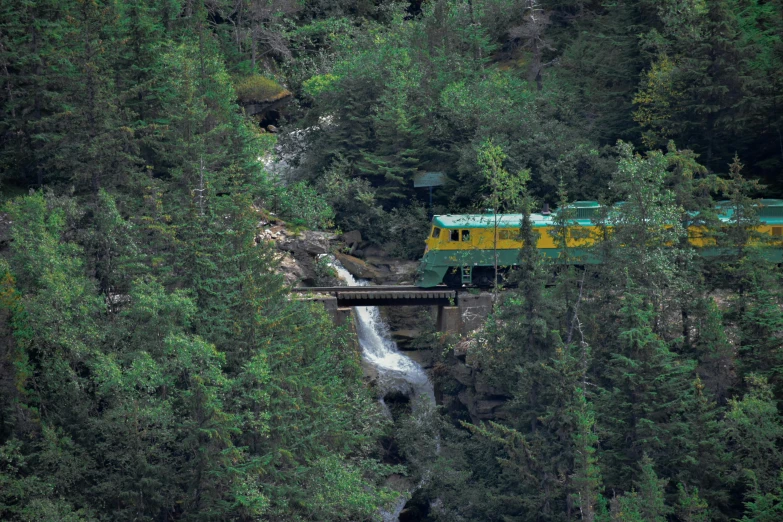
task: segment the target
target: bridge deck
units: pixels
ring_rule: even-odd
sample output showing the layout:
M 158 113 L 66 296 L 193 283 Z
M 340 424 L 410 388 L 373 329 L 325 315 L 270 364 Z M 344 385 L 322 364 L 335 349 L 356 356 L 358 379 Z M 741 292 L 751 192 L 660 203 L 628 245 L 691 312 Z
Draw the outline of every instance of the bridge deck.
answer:
M 342 307 L 353 306 L 407 306 L 430 305 L 447 305 L 453 302 L 457 295 L 456 290 L 446 289 L 424 289 L 414 286 L 366 286 L 362 287 L 334 287 L 292 288 L 293 292 L 305 294 L 322 295 L 326 294 L 336 298 L 338 306 Z

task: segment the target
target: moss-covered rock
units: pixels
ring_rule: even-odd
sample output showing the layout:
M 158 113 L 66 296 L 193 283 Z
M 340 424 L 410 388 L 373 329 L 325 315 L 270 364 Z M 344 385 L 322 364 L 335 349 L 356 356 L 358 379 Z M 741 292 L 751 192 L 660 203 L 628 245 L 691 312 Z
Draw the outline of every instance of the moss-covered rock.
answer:
M 238 81 L 235 87 L 237 97 L 240 103 L 255 103 L 273 102 L 282 99 L 291 95 L 291 92 L 273 80 L 261 75 L 251 75 Z

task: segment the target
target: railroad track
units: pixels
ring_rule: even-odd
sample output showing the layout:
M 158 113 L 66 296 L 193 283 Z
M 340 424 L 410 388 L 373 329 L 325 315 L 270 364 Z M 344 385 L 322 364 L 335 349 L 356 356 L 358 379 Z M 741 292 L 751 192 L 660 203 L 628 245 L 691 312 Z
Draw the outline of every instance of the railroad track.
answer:
M 327 295 L 337 298 L 338 306 L 410 306 L 435 304 L 442 305 L 454 300 L 457 296 L 457 292 L 452 289 L 441 288 L 433 289 L 425 289 L 412 285 L 410 286 L 376 286 L 354 287 L 317 287 L 307 288 L 299 287 L 293 288 L 292 292 L 303 294 L 312 294 L 315 299 L 319 295 Z

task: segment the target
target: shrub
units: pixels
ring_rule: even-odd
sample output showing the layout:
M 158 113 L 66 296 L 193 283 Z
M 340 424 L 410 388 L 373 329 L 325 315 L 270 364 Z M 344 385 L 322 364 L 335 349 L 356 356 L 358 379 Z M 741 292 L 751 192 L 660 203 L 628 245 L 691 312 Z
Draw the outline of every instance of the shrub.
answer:
M 412 260 L 421 258 L 430 228 L 430 220 L 426 208 L 415 202 L 405 207 L 392 209 L 388 214 L 385 248 L 389 254 L 395 257 Z
M 294 225 L 303 226 L 314 229 L 320 229 L 332 227 L 335 214 L 333 210 L 319 192 L 305 182 L 298 182 L 286 187 L 281 187 L 278 199 L 279 215 Z

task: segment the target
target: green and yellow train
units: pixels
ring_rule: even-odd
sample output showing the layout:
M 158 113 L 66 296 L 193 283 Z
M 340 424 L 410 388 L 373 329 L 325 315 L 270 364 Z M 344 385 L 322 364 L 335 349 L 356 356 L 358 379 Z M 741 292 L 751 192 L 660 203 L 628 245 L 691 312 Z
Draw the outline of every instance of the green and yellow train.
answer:
M 518 236 L 523 214 L 491 214 L 434 215 L 430 235 L 426 241 L 426 249 L 420 265 L 416 285 L 427 288 L 443 284 L 453 287 L 468 285 L 483 287 L 492 286 L 495 274 L 495 253 L 497 248 L 497 264 L 506 270 L 518 264 L 518 253 L 523 244 Z M 601 228 L 593 221 L 601 214 L 601 205 L 594 201 L 580 201 L 569 205 L 573 210 L 573 218 L 568 229 L 567 245 L 573 264 L 592 264 L 601 262 L 600 258 L 591 248 L 601 236 Z M 773 262 L 783 263 L 783 200 L 766 199 L 758 202 L 759 225 L 755 232 L 770 236 L 770 243 L 764 249 L 765 257 Z M 532 225 L 538 234 L 537 247 L 546 258 L 561 258 L 561 249 L 556 244 L 554 235 L 556 212 L 547 214 L 533 213 L 530 217 Z M 704 234 L 705 228 L 692 224 L 688 229 L 688 240 L 702 256 L 719 256 L 725 250 L 715 245 L 715 240 Z M 732 209 L 726 202 L 718 203 L 719 217 L 723 222 L 729 222 L 732 217 Z

